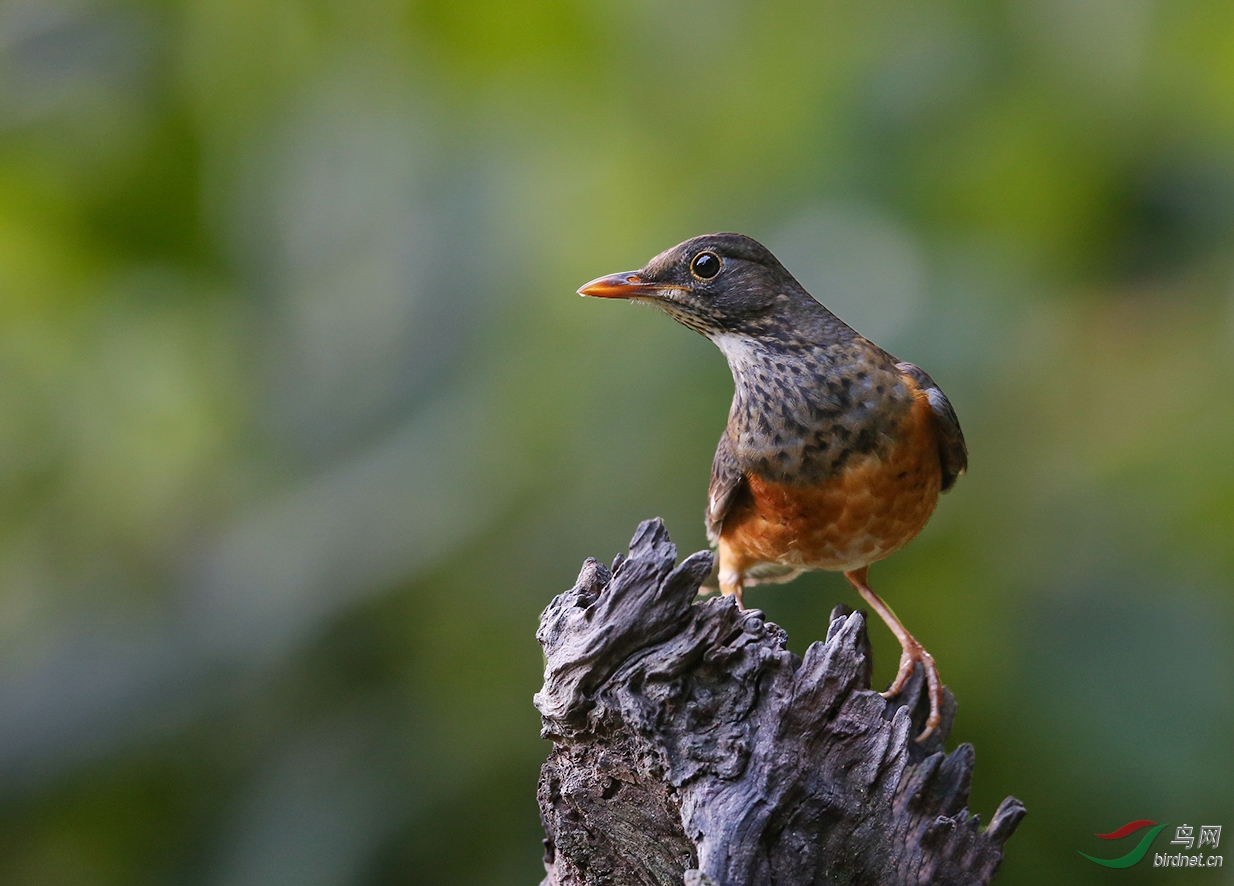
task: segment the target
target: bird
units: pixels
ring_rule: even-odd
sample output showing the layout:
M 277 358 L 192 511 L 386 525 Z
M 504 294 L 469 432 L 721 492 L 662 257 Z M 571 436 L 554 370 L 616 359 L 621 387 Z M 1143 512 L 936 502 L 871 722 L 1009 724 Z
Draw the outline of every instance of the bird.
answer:
M 734 397 L 713 461 L 705 513 L 706 534 L 718 553 L 718 588 L 744 610 L 743 592 L 752 585 L 787 581 L 809 570 L 839 571 L 893 632 L 903 649 L 897 674 L 882 696 L 891 698 L 901 694 L 918 662 L 923 667 L 930 709 L 918 742 L 932 734 L 941 721 L 943 686 L 933 658 L 868 584 L 868 567 L 902 548 L 924 528 L 939 499 L 967 469 L 968 451 L 956 413 L 946 395 L 923 369 L 896 358 L 855 331 L 813 297 L 762 243 L 739 233 L 715 233 L 694 237 L 657 255 L 641 269 L 598 277 L 577 290 L 583 296 L 623 299 L 653 305 L 683 325 L 710 339 L 726 358 L 734 381 Z

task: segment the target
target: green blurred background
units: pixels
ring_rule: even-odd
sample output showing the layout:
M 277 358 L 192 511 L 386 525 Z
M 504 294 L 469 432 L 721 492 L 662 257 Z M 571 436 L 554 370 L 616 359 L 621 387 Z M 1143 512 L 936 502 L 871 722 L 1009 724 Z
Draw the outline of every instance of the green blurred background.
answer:
M 661 515 L 684 554 L 706 546 L 701 519 L 711 455 L 726 414 L 732 382 L 713 346 L 653 311 L 579 299 L 574 288 L 704 231 L 739 230 L 763 240 L 819 299 L 890 351 L 927 368 L 955 402 L 971 447 L 971 469 L 915 544 L 874 570 L 874 584 L 933 653 L 961 705 L 952 739 L 978 747 L 972 808 L 987 817 L 1008 792 L 1030 808 L 1003 866 L 1001 883 L 1234 883 L 1234 863 L 1219 872 L 1106 871 L 1076 852 L 1113 857 L 1131 847 L 1093 838 L 1130 820 L 1223 825 L 1234 856 L 1234 299 L 1234 4 L 1212 0 L 1028 0 L 920 3 L 286 0 L 0 2 L 0 882 L 7 884 L 532 884 L 542 876 L 535 783 L 546 750 L 530 700 L 541 679 L 536 617 L 590 554 L 611 559 L 643 518 Z M 839 576 L 818 574 L 749 594 L 804 652 L 835 602 L 860 603 Z M 893 675 L 898 647 L 876 624 L 876 682 Z

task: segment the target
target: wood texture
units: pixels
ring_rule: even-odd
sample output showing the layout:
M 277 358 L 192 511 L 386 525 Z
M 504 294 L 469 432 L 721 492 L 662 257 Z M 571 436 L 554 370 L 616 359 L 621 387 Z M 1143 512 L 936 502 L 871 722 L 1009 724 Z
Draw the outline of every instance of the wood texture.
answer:
M 988 884 L 1001 859 L 1003 846 L 1025 813 L 1022 803 L 1008 796 L 984 830 L 966 808 L 975 753 L 968 744 L 942 752 L 956 709 L 948 691 L 941 727 L 924 743 L 913 742 L 928 711 L 919 670 L 902 696 L 889 701 L 870 689 L 871 659 L 863 614 L 836 607 L 825 642 L 815 642 L 802 659 L 785 649 L 786 634 L 755 610 L 740 612 L 729 598 L 694 599 L 711 567 L 711 553 L 701 551 L 676 565 L 677 551 L 658 519 L 641 524 L 626 556 L 609 568 L 587 559 L 575 587 L 554 599 L 543 615 L 537 636 L 546 652 L 545 682 L 534 700 L 553 748 L 542 770 L 538 793 L 545 832 L 547 886 L 587 886 L 641 884 L 704 886 L 843 884 Z

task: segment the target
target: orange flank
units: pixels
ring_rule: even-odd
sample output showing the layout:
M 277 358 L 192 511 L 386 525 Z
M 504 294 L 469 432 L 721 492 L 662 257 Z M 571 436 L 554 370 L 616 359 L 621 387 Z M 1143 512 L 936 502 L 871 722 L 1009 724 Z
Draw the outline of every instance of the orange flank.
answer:
M 926 525 L 939 496 L 942 474 L 935 420 L 924 392 L 915 389 L 915 401 L 896 434 L 893 446 L 888 452 L 853 455 L 836 475 L 819 485 L 806 486 L 772 482 L 750 473 L 746 477 L 748 494 L 741 497 L 724 520 L 718 546 L 721 560 L 721 575 L 748 575 L 757 564 L 773 564 L 801 569 L 817 569 L 848 572 L 883 559 L 909 542 Z

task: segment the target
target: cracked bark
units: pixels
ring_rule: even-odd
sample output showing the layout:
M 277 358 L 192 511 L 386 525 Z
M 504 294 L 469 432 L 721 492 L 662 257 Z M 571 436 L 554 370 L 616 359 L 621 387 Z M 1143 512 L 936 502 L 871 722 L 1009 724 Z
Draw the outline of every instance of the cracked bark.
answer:
M 659 520 L 641 523 L 626 556 L 609 568 L 587 559 L 575 587 L 554 599 L 542 616 L 537 636 L 546 653 L 545 684 L 534 700 L 553 748 L 542 769 L 538 795 L 545 832 L 546 886 L 652 885 L 735 886 L 742 884 L 988 884 L 1001 859 L 1003 845 L 1024 815 L 1024 805 L 1010 796 L 1002 802 L 985 830 L 966 808 L 974 757 L 971 745 L 942 750 L 955 714 L 955 700 L 947 691 L 941 727 L 923 743 L 914 742 L 928 711 L 920 668 L 902 695 L 889 701 L 870 689 L 871 659 L 863 614 L 835 608 L 826 640 L 812 644 L 802 659 L 785 649 L 786 634 L 755 610 L 739 612 L 731 598 L 694 599 L 711 567 L 711 553 L 699 552 L 676 565 L 677 551 Z

